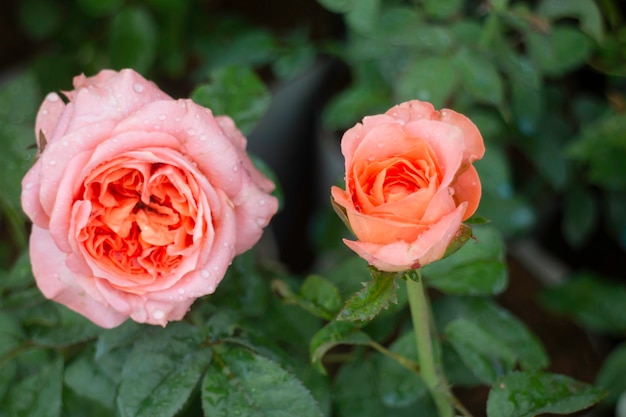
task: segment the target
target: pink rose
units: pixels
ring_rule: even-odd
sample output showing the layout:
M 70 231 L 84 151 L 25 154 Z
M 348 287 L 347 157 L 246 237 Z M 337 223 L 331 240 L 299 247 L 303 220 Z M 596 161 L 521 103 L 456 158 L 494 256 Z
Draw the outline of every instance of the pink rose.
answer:
M 345 158 L 346 191 L 334 186 L 331 191 L 335 206 L 345 217 L 358 241 L 344 240 L 345 244 L 378 269 L 391 272 L 418 268 L 441 258 L 459 230 L 463 221 L 467 219 L 476 211 L 481 195 L 480 181 L 472 162 L 481 158 L 485 151 L 482 137 L 476 127 L 467 117 L 448 109 L 436 111 L 430 103 L 413 100 L 393 107 L 384 114 L 367 117 L 345 133 L 342 139 L 342 152 Z
M 22 207 L 34 223 L 30 240 L 30 253 L 33 272 L 38 285 L 45 296 L 67 306 L 103 327 L 115 327 L 129 317 L 138 322 L 163 325 L 182 318 L 196 298 L 214 292 L 234 256 L 252 248 L 277 210 L 277 200 L 269 194 L 275 186 L 255 168 L 246 153 L 246 140 L 227 116 L 212 116 L 211 111 L 188 100 L 174 100 L 134 71 L 126 69 L 119 72 L 104 70 L 92 77 L 78 76 L 73 79 L 74 90 L 64 93 L 66 101 L 54 92 L 47 96 L 38 112 L 35 129 L 41 154 L 22 182 Z

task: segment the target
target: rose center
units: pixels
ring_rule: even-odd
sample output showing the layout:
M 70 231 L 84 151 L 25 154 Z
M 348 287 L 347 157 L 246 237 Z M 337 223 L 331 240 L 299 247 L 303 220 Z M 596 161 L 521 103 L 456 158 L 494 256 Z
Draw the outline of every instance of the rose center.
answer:
M 118 161 L 97 168 L 84 182 L 83 198 L 91 203 L 91 212 L 87 224 L 81 231 L 79 238 L 92 259 L 105 268 L 126 275 L 154 279 L 174 269 L 181 263 L 186 248 L 192 245 L 197 214 L 195 182 L 184 171 L 171 165 L 125 161 Z

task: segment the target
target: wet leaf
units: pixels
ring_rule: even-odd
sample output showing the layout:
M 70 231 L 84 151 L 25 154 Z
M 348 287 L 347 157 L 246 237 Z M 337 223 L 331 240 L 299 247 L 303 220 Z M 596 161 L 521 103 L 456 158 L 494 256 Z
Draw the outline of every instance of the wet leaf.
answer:
M 396 291 L 398 286 L 396 281 L 399 277 L 399 273 L 389 273 L 375 270 L 370 268 L 372 279 L 362 284 L 364 288 L 359 291 L 347 300 L 343 308 L 337 315 L 337 320 L 362 321 L 368 321 L 373 319 L 382 310 L 388 308 L 390 303 L 397 303 L 397 298 Z
M 543 0 L 538 4 L 537 13 L 540 15 L 550 19 L 569 18 L 576 18 L 580 20 L 580 25 L 581 29 L 593 38 L 599 43 L 603 41 L 604 37 L 604 30 L 601 12 L 596 4 L 593 0 L 570 0 L 566 1 L 556 0 Z
M 228 115 L 234 120 L 238 128 L 246 135 L 250 133 L 267 110 L 271 100 L 269 93 L 266 87 L 252 69 L 246 66 L 229 66 L 215 69 L 210 74 L 211 83 L 198 86 L 192 93 L 191 98 L 195 102 L 210 109 L 216 115 Z
M 378 381 L 380 385 L 380 396 L 383 403 L 388 406 L 395 407 L 400 407 L 407 406 L 421 400 L 429 400 L 429 396 L 427 388 L 417 371 L 416 373 L 402 366 L 392 358 L 383 355 L 380 361 Z M 411 330 L 398 337 L 389 348 L 389 350 L 410 360 L 417 363 L 417 353 L 415 339 L 415 334 Z
M 601 400 L 604 395 L 603 391 L 590 385 L 562 375 L 537 372 L 512 372 L 499 379 L 493 386 L 489 394 L 487 405 L 487 417 L 530 417 L 545 413 L 567 414 L 584 409 Z
M 581 273 L 573 276 L 561 285 L 547 289 L 540 294 L 539 301 L 544 307 L 554 312 L 572 317 L 578 323 L 588 328 L 618 335 L 626 335 L 626 318 L 623 307 L 626 303 L 626 287 L 618 283 L 593 274 Z
M 321 417 L 322 413 L 310 392 L 295 376 L 285 370 L 277 363 L 244 349 L 238 348 L 228 348 L 219 352 L 203 380 L 201 391 L 203 411 L 206 416 L 285 417 L 297 416 L 308 417 Z
M 113 407 L 115 400 L 117 385 L 108 375 L 104 373 L 94 358 L 94 352 L 90 349 L 85 349 L 79 356 L 75 358 L 66 367 L 64 375 L 64 382 L 69 387 L 78 395 L 82 397 L 98 403 L 109 410 L 113 414 Z
M 508 276 L 504 256 L 504 243 L 500 234 L 496 228 L 490 225 L 476 226 L 472 229 L 476 240 L 471 240 L 451 256 L 424 267 L 422 271 L 429 285 L 447 293 L 472 295 L 485 294 L 497 294 L 504 290 L 508 282 Z
M 457 318 L 447 325 L 445 331 L 446 337 L 453 346 L 464 363 L 478 377 L 485 383 L 492 383 L 501 375 L 514 369 L 517 357 L 514 351 L 497 335 L 485 330 L 478 323 L 462 318 Z
M 338 345 L 367 345 L 372 341 L 366 333 L 362 332 L 358 326 L 353 323 L 345 321 L 331 321 L 314 335 L 310 343 L 310 355 L 312 364 L 321 372 L 326 373 L 322 363 L 322 359 L 327 352 Z
M 454 65 L 463 86 L 467 91 L 476 100 L 488 104 L 498 105 L 502 103 L 504 92 L 502 80 L 494 64 L 485 56 L 479 54 L 469 49 L 461 49 L 454 57 Z
M 6 405 L 2 405 L 4 409 L 10 416 L 21 417 L 61 417 L 61 398 L 63 383 L 63 360 L 60 358 L 56 358 L 39 367 L 36 372 L 20 380 L 14 382 L 6 396 Z
M 546 34 L 542 34 L 534 31 L 530 31 L 526 34 L 528 45 L 529 54 L 531 58 L 539 68 L 548 75 L 558 77 L 582 65 L 590 55 L 592 50 L 592 44 L 588 37 L 579 31 L 571 27 L 563 25 L 555 25 L 550 33 Z
M 151 67 L 157 55 L 158 41 L 157 26 L 152 16 L 146 8 L 134 6 L 126 6 L 112 19 L 109 34 L 111 64 L 114 69 L 131 68 L 140 73 L 146 73 Z
M 605 359 L 598 373 L 596 380 L 597 385 L 607 390 L 608 394 L 605 399 L 607 403 L 612 404 L 616 403 L 620 397 L 626 390 L 626 343 L 621 343 L 612 350 Z
M 543 346 L 537 337 L 516 317 L 489 298 L 475 297 L 462 297 L 446 296 L 433 303 L 433 309 L 438 329 L 446 329 L 451 325 L 451 334 L 457 343 L 453 343 L 455 348 L 460 347 L 459 354 L 468 367 L 481 365 L 469 363 L 470 358 L 463 358 L 464 352 L 469 352 L 484 363 L 491 357 L 499 361 L 500 365 L 496 362 L 490 363 L 488 368 L 481 367 L 478 376 L 499 375 L 508 369 L 512 361 L 518 364 L 524 370 L 540 370 L 545 368 L 550 362 Z M 475 329 L 477 340 L 473 340 L 468 329 Z M 488 346 L 486 341 L 494 338 L 493 346 Z M 485 340 L 485 343 L 478 343 L 477 339 Z M 462 326 L 467 323 L 467 329 Z
M 201 346 L 202 336 L 197 328 L 184 323 L 171 323 L 164 329 L 154 328 L 144 334 L 144 337 L 137 341 L 129 355 L 124 367 L 117 397 L 117 409 L 121 417 L 133 417 L 174 416 L 183 406 L 211 360 L 211 351 Z
M 415 99 L 431 102 L 436 108 L 441 108 L 445 106 L 450 96 L 457 87 L 457 72 L 453 64 L 450 59 L 435 56 L 417 59 L 407 67 L 395 84 L 395 94 L 398 101 L 405 101 Z

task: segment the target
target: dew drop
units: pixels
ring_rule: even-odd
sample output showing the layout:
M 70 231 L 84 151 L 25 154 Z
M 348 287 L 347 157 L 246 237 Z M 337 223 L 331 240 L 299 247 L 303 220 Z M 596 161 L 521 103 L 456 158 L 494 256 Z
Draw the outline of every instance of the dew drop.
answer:
M 384 144 L 381 142 L 380 142 L 377 144 L 378 148 L 383 148 Z
M 181 120 L 180 116 L 179 118 L 178 116 L 175 120 L 176 122 L 180 122 Z
M 68 147 L 69 146 L 69 142 L 67 140 L 63 140 L 62 143 L 62 144 L 64 147 Z
M 160 129 L 160 125 L 154 125 L 154 127 L 153 125 L 154 129 L 159 130 Z
M 215 287 L 212 285 L 208 285 L 207 288 L 207 292 L 209 293 L 213 293 L 215 291 Z
M 234 172 L 238 171 L 238 166 L 236 165 L 234 165 L 232 169 Z
M 206 270 L 202 270 L 201 272 L 201 276 L 204 278 L 210 278 L 210 272 Z
M 207 139 L 207 135 L 203 134 L 198 138 L 202 141 L 205 141 Z
M 45 117 L 45 115 L 48 115 L 48 110 L 44 109 L 43 111 L 42 109 L 42 113 Z
M 144 90 L 144 86 L 143 85 L 139 83 L 135 83 L 133 87 L 133 88 L 136 93 L 140 93 Z
M 155 310 L 153 313 L 153 318 L 157 320 L 159 320 L 163 318 L 164 316 L 164 312 L 160 310 Z
M 266 220 L 265 218 L 261 217 L 257 217 L 256 220 L 257 225 L 261 226 L 265 226 Z
M 393 112 L 392 115 L 394 117 L 398 117 L 398 113 L 397 112 Z
M 158 117 L 159 120 L 165 120 L 166 118 L 167 117 L 163 114 L 160 114 Z
M 46 96 L 46 100 L 51 102 L 55 102 L 59 101 L 59 97 L 58 94 L 54 93 L 50 93 Z
M 214 266 L 213 268 L 216 272 L 217 270 L 218 272 L 219 268 L 218 266 Z
M 179 294 L 183 295 L 181 294 L 185 294 L 185 290 L 184 288 L 181 288 L 178 290 Z
M 187 133 L 192 136 L 196 134 L 196 130 L 192 128 L 188 129 L 187 128 Z
M 56 165 L 57 161 L 56 163 L 56 160 L 50 160 L 49 163 L 49 165 L 53 166 Z
M 266 204 L 266 200 L 262 199 L 260 199 L 258 203 L 262 206 Z

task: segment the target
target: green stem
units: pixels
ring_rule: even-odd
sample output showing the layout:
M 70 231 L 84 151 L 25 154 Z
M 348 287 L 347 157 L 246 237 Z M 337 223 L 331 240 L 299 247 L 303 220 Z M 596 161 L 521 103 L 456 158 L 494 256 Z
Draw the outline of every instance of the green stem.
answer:
M 443 375 L 439 352 L 440 350 L 437 340 L 432 338 L 432 323 L 429 303 L 424 284 L 419 272 L 416 271 L 418 280 L 415 280 L 407 274 L 406 280 L 410 307 L 417 348 L 419 366 L 421 375 L 431 394 L 437 408 L 439 417 L 452 417 L 454 414 L 450 400 L 452 396 Z M 437 344 L 435 349 L 433 349 L 433 342 Z

